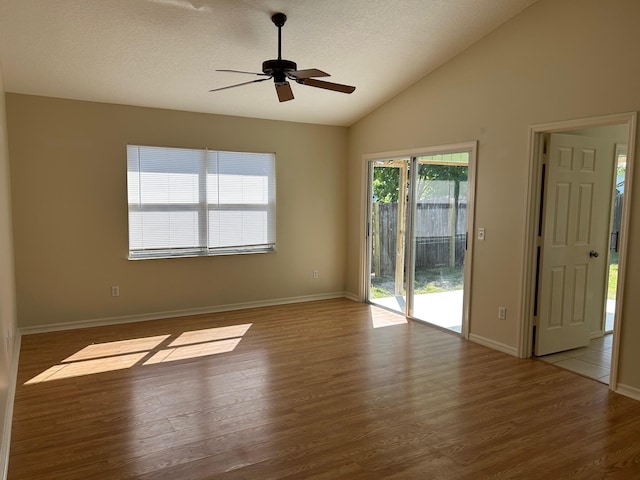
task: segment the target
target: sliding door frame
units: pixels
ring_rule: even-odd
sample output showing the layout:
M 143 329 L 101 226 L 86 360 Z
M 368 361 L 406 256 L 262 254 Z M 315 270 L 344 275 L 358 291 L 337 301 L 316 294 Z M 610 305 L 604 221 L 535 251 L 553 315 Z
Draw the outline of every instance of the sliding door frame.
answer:
M 369 304 L 372 238 L 371 209 L 372 182 L 373 176 L 373 162 L 394 159 L 407 159 L 410 163 L 410 169 L 412 173 L 416 166 L 418 157 L 449 153 L 469 152 L 466 239 L 466 245 L 464 265 L 464 277 L 463 312 L 461 336 L 467 340 L 469 336 L 469 316 L 471 296 L 471 275 L 473 260 L 473 252 L 475 224 L 475 197 L 477 153 L 477 141 L 471 141 L 452 144 L 386 152 L 363 154 L 362 173 L 363 202 L 361 208 L 363 242 L 360 249 L 361 253 L 359 262 L 360 270 L 360 300 Z M 405 235 L 405 251 L 410 253 L 405 258 L 407 307 L 404 315 L 409 318 L 410 305 L 413 295 L 413 279 L 411 258 L 415 253 L 411 245 L 413 235 Z M 412 212 L 413 198 L 416 181 L 413 174 L 409 191 L 407 225 L 407 231 L 410 232 L 414 221 Z

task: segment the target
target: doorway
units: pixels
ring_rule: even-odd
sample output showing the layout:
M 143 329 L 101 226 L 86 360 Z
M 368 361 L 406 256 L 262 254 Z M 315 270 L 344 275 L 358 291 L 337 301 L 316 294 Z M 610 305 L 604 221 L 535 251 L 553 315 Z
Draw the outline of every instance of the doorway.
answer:
M 365 271 L 367 301 L 415 320 L 423 321 L 466 337 L 468 333 L 468 282 L 470 277 L 471 243 L 466 233 L 473 230 L 473 193 L 476 143 L 422 149 L 413 151 L 373 155 L 366 157 L 368 170 L 367 207 L 367 237 Z
M 622 289 L 626 243 L 626 227 L 629 211 L 631 155 L 635 133 L 635 113 L 536 126 L 531 129 L 531 161 L 525 267 L 525 319 L 520 356 L 535 356 L 606 383 L 615 388 L 622 305 Z
M 605 334 L 613 334 L 616 299 L 618 285 L 617 283 L 619 268 L 619 247 L 625 191 L 625 184 L 627 176 L 627 147 L 626 143 L 617 143 L 615 153 L 615 183 L 613 193 L 613 207 L 611 217 L 611 222 L 610 253 L 608 265 L 606 312 L 603 328 Z

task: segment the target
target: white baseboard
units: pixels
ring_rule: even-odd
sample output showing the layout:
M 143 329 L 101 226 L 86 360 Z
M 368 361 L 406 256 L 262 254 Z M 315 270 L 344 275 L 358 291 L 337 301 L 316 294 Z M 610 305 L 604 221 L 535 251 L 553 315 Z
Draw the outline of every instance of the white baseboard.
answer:
M 21 341 L 20 331 L 16 333 L 12 350 L 11 371 L 10 371 L 6 404 L 4 415 L 4 420 L 0 448 L 0 479 L 7 480 L 9 461 L 10 444 L 14 402 L 17 380 L 18 365 Z
M 590 333 L 590 339 L 595 339 L 604 336 L 604 331 L 602 330 L 598 331 L 595 331 Z
M 361 299 L 356 295 L 352 293 L 348 292 L 343 292 L 343 297 L 353 301 L 356 302 L 361 302 Z
M 640 401 L 640 389 L 638 388 L 618 383 L 615 392 Z
M 20 333 L 24 335 L 76 329 L 100 326 L 121 324 L 186 316 L 214 313 L 237 310 L 315 301 L 342 298 L 346 296 L 345 292 L 329 293 L 267 300 L 188 309 L 158 312 L 125 316 L 91 319 L 82 321 L 61 323 L 40 326 L 26 327 L 20 328 Z
M 517 348 L 483 337 L 475 334 L 469 334 L 469 340 L 473 342 L 513 356 L 518 357 L 518 352 Z

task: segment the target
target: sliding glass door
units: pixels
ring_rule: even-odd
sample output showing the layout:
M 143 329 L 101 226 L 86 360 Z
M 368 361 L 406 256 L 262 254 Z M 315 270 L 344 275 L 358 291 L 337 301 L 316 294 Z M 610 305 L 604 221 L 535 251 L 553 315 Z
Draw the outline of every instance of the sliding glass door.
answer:
M 467 316 L 468 304 L 465 288 L 470 277 L 470 240 L 466 232 L 473 231 L 472 204 L 473 198 L 470 177 L 475 156 L 475 142 L 443 149 L 424 150 L 419 153 L 369 161 L 369 172 L 368 265 L 368 301 L 403 314 L 411 318 L 427 322 L 466 335 L 464 320 Z
M 461 333 L 462 329 L 464 289 L 464 270 L 466 247 L 468 177 L 469 152 L 459 152 L 420 156 L 415 159 L 417 174 L 413 177 L 414 192 L 411 205 L 412 221 L 411 238 L 412 254 L 409 258 L 409 269 L 414 287 L 411 292 L 409 316 Z
M 406 242 L 407 198 L 410 158 L 398 158 L 387 160 L 377 160 L 370 163 L 371 179 L 370 229 L 372 233 L 371 237 L 370 278 L 369 299 L 374 303 L 404 314 L 406 310 L 406 293 L 405 270 Z

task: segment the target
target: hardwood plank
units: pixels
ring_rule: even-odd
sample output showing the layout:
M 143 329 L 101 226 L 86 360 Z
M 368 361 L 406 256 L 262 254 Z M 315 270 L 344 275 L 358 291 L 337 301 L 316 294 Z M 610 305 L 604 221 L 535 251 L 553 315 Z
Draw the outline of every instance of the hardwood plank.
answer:
M 373 319 L 393 314 L 343 299 L 23 336 L 18 375 L 8 480 L 87 479 L 382 479 L 552 479 L 640 478 L 640 402 L 609 392 L 605 385 L 542 362 L 517 359 L 419 323 L 387 321 L 384 328 L 374 328 Z

